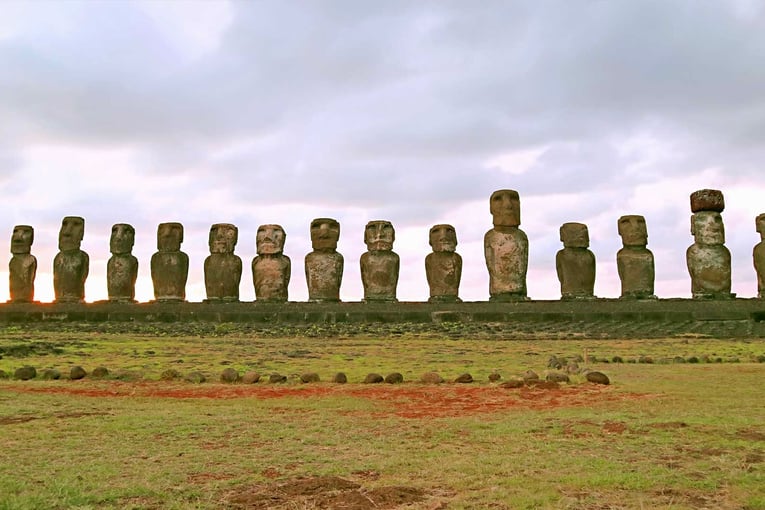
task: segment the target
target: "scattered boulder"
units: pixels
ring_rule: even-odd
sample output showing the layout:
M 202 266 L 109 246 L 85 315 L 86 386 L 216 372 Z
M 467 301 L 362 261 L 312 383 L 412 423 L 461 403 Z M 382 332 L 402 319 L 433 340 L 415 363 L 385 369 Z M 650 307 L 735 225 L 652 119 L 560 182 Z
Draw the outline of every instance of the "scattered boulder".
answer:
M 454 382 L 457 383 L 471 383 L 473 382 L 473 378 L 471 374 L 467 373 L 464 373 L 455 378 Z
M 558 382 L 552 381 L 537 381 L 535 385 L 534 386 L 539 389 L 558 389 L 560 388 L 560 384 Z
M 178 370 L 174 369 L 167 369 L 160 374 L 160 380 L 165 381 L 172 381 L 181 378 L 181 374 Z
M 242 376 L 241 381 L 244 384 L 253 384 L 259 382 L 261 376 L 258 372 L 252 371 L 248 371 Z
M 70 369 L 70 373 L 69 378 L 71 380 L 79 380 L 84 378 L 87 374 L 87 373 L 83 367 L 79 366 L 75 366 Z
M 557 357 L 553 355 L 548 359 L 547 368 L 550 368 L 558 370 L 562 368 L 564 365 L 565 360 L 558 359 Z
M 491 382 L 496 382 L 502 379 L 502 377 L 498 372 L 494 371 L 495 372 L 490 373 L 488 377 L 488 380 Z
M 385 378 L 385 382 L 389 384 L 398 384 L 403 383 L 404 379 L 403 375 L 402 374 L 397 372 L 395 372 L 388 374 Z
M 363 382 L 367 384 L 374 384 L 381 383 L 385 380 L 384 379 L 380 374 L 374 373 L 369 373 L 365 378 Z
M 499 387 L 510 389 L 519 388 L 525 386 L 525 381 L 520 378 L 512 377 L 506 381 L 499 384 Z
M 3 370 L 0 370 L 0 380 L 6 379 L 10 378 L 9 377 L 8 373 Z
M 42 372 L 41 376 L 43 380 L 56 380 L 60 379 L 61 375 L 59 371 L 56 369 L 48 368 L 50 369 L 46 369 Z
M 423 374 L 421 378 L 421 382 L 429 384 L 439 384 L 444 383 L 444 379 L 436 372 L 428 372 Z
M 638 357 L 638 363 L 651 364 L 655 363 L 654 362 L 653 359 L 649 356 L 643 356 L 645 355 Z
M 196 384 L 200 384 L 206 382 L 206 376 L 202 372 L 198 371 L 193 371 L 187 375 L 184 379 L 187 382 Z
M 99 379 L 108 377 L 109 373 L 108 369 L 102 366 L 99 366 L 92 371 L 91 376 L 94 378 L 99 378 Z
M 287 376 L 282 375 L 277 373 L 274 373 L 269 376 L 269 383 L 283 383 L 287 381 Z
M 566 366 L 566 372 L 569 374 L 577 374 L 580 372 L 580 368 L 577 362 L 573 361 L 569 361 Z
M 586 374 L 586 380 L 592 383 L 606 385 L 610 385 L 610 380 L 607 375 L 601 372 L 597 371 L 591 371 Z
M 29 380 L 33 379 L 37 376 L 37 372 L 35 368 L 31 366 L 27 365 L 19 368 L 15 370 L 14 374 L 14 378 L 20 380 Z
M 334 376 L 332 380 L 333 383 L 343 384 L 347 383 L 347 378 L 346 374 L 342 372 L 337 372 Z
M 568 383 L 571 380 L 567 374 L 560 372 L 549 372 L 546 377 L 546 381 L 559 383 L 564 382 Z
M 320 377 L 318 373 L 312 372 L 308 372 L 300 375 L 300 379 L 302 383 L 316 383 L 320 382 Z
M 614 363 L 623 363 L 624 361 L 622 357 L 617 355 L 613 356 L 611 361 Z
M 233 368 L 229 367 L 223 370 L 220 375 L 220 382 L 227 383 L 234 383 L 239 382 L 240 376 L 237 370 Z
M 533 370 L 527 370 L 523 375 L 522 377 L 525 382 L 534 381 L 534 380 L 538 381 L 540 378 L 538 374 Z

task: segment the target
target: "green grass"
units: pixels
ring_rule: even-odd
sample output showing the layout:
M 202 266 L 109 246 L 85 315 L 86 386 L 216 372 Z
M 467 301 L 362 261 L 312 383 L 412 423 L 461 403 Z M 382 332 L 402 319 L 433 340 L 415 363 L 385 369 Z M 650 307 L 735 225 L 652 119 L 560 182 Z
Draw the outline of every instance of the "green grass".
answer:
M 466 371 L 479 381 L 470 387 L 483 396 L 517 402 L 517 406 L 486 412 L 455 411 L 444 417 L 404 418 L 396 413 L 398 401 L 381 401 L 364 392 L 399 392 L 422 387 L 416 383 L 372 388 L 355 384 L 314 398 L 295 394 L 279 398 L 166 398 L 141 396 L 88 397 L 61 390 L 124 388 L 118 381 L 0 381 L 0 509 L 55 508 L 220 508 L 243 489 L 287 483 L 301 476 L 334 475 L 361 483 L 364 488 L 405 486 L 423 489 L 428 497 L 405 508 L 433 508 L 442 501 L 450 508 L 627 509 L 765 509 L 765 408 L 762 404 L 765 364 L 755 362 L 765 351 L 765 340 L 668 339 L 651 341 L 459 339 L 407 334 L 393 337 L 265 338 L 232 329 L 219 336 L 166 337 L 146 332 L 139 334 L 52 332 L 10 328 L 0 334 L 0 369 L 10 372 L 23 365 L 59 368 L 65 375 L 75 363 L 90 371 L 97 366 L 140 373 L 151 387 L 229 389 L 215 382 L 202 385 L 158 382 L 160 372 L 171 367 L 184 373 L 200 369 L 214 381 L 224 367 L 289 374 L 315 370 L 325 382 L 337 371 L 345 371 L 354 384 L 370 372 L 400 371 L 408 382 L 433 369 L 449 380 Z M 557 408 L 527 406 L 518 390 L 506 390 L 487 383 L 487 375 L 496 369 L 506 378 L 530 368 L 544 374 L 549 356 L 595 356 L 599 359 L 653 357 L 654 363 L 589 363 L 610 376 L 614 386 L 581 394 L 587 405 L 572 405 L 568 389 L 556 394 Z M 723 363 L 673 363 L 674 357 L 706 356 Z M 310 498 L 297 499 L 279 508 L 313 508 Z M 445 395 L 462 388 L 450 385 L 437 389 Z M 584 388 L 583 378 L 575 375 L 573 386 Z

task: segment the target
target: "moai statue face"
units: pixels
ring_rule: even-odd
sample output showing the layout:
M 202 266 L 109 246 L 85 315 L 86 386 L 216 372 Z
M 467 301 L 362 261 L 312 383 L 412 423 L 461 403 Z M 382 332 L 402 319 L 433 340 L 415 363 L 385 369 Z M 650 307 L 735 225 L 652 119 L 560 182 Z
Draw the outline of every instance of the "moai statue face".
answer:
M 231 224 L 215 224 L 211 226 L 209 237 L 209 246 L 211 254 L 233 254 L 238 238 L 238 228 Z
M 135 230 L 130 224 L 119 223 L 112 226 L 110 242 L 110 252 L 115 255 L 122 254 L 130 254 L 134 246 Z
M 34 232 L 33 227 L 26 225 L 18 225 L 14 227 L 11 242 L 11 253 L 15 255 L 18 254 L 28 254 L 31 252 L 31 248 L 34 238 Z
M 432 226 L 429 232 L 429 243 L 434 252 L 456 252 L 457 238 L 455 229 L 452 225 L 444 224 Z
M 63 218 L 61 228 L 59 234 L 59 250 L 64 251 L 71 251 L 80 249 L 81 242 L 84 236 L 84 227 L 85 221 L 83 217 L 68 216 Z
M 310 227 L 310 233 L 313 249 L 319 251 L 333 251 L 337 249 L 337 245 L 340 233 L 340 225 L 336 220 L 329 218 L 317 218 L 312 221 Z
M 570 222 L 572 223 L 564 223 L 560 228 L 560 239 L 566 248 L 589 248 L 589 238 L 587 226 L 581 223 Z
M 725 236 L 723 220 L 719 212 L 712 211 L 701 211 L 691 215 L 691 232 L 694 237 L 696 243 L 712 245 L 725 243 Z
M 756 219 L 756 231 L 761 234 L 761 238 L 764 242 L 765 240 L 765 213 L 758 215 Z
M 180 247 L 183 240 L 184 232 L 182 223 L 171 222 L 159 224 L 157 231 L 157 247 L 159 252 L 175 252 L 180 251 Z
M 642 215 L 626 215 L 619 218 L 618 223 L 618 233 L 622 238 L 623 246 L 630 246 L 645 247 L 647 244 L 647 229 L 645 219 Z
M 518 227 L 521 223 L 520 208 L 520 201 L 518 192 L 514 190 L 498 190 L 491 195 L 490 202 L 490 211 L 493 217 L 493 222 L 494 226 Z
M 256 246 L 258 255 L 268 255 L 281 254 L 283 251 L 286 237 L 286 233 L 280 225 L 271 224 L 259 226 L 256 235 Z
M 369 251 L 391 251 L 395 237 L 395 231 L 391 222 L 382 220 L 377 220 L 368 222 L 365 228 L 364 241 Z

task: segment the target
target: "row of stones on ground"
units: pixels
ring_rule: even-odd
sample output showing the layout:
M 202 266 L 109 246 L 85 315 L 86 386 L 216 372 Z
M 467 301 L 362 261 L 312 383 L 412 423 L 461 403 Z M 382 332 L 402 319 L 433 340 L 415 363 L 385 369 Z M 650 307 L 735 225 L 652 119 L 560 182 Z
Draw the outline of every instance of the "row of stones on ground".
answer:
M 278 373 L 272 373 L 267 378 L 252 370 L 241 375 L 236 369 L 229 367 L 221 372 L 219 380 L 224 383 L 234 383 L 253 384 L 263 381 L 274 384 L 287 382 L 291 378 L 302 383 L 318 383 L 322 380 L 317 372 L 308 372 L 290 377 Z M 569 373 L 582 373 L 587 381 L 599 384 L 610 384 L 609 378 L 601 372 L 588 369 L 581 369 L 570 361 L 565 372 L 558 370 L 547 373 L 544 381 L 556 385 L 560 383 L 571 383 Z M 183 380 L 193 383 L 205 383 L 208 377 L 200 371 L 193 371 L 185 376 L 175 369 L 167 369 L 160 376 L 160 380 L 165 381 Z M 538 385 L 543 382 L 534 370 L 528 370 L 521 375 L 512 376 L 505 382 L 501 382 L 499 386 L 511 388 L 527 385 Z M 393 372 L 384 377 L 377 373 L 369 373 L 361 382 L 365 384 L 375 384 L 380 383 L 399 384 L 404 382 L 404 376 L 398 372 Z M 35 367 L 27 365 L 16 370 L 13 376 L 15 380 L 34 380 L 38 375 Z M 429 384 L 441 384 L 447 382 L 438 372 L 427 372 L 420 377 L 419 382 Z M 70 369 L 68 380 L 80 380 L 89 375 L 83 367 L 75 366 Z M 43 380 L 57 380 L 62 378 L 62 374 L 56 369 L 49 368 L 42 371 L 40 375 Z M 89 376 L 95 379 L 105 379 L 112 376 L 106 367 L 96 367 Z M 462 373 L 451 382 L 464 384 L 476 382 L 470 373 Z M 344 372 L 338 372 L 332 377 L 331 382 L 341 384 L 349 382 Z M 495 371 L 488 376 L 488 382 L 497 383 L 502 380 L 502 375 Z M 0 369 L 0 379 L 6 379 L 10 376 Z M 115 378 L 120 378 L 118 374 Z

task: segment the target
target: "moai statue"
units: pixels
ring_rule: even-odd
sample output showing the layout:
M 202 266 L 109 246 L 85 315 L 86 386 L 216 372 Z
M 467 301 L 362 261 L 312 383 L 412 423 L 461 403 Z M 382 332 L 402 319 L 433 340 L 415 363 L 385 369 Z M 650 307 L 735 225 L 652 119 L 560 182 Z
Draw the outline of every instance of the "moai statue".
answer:
M 765 213 L 756 216 L 756 231 L 761 235 L 761 242 L 755 246 L 753 252 L 754 266 L 757 274 L 758 282 L 758 298 L 765 298 Z
M 239 288 L 242 271 L 242 259 L 233 253 L 238 239 L 238 228 L 231 224 L 215 224 L 211 226 L 209 237 L 209 246 L 211 255 L 204 260 L 204 271 L 207 302 L 239 302 Z
M 175 222 L 160 223 L 157 230 L 157 252 L 152 255 L 151 262 L 151 274 L 154 290 L 155 299 L 159 302 L 185 302 L 185 289 L 188 277 L 189 263 L 188 255 L 180 250 L 184 235 L 183 224 Z
M 462 257 L 456 253 L 457 239 L 455 228 L 451 225 L 440 224 L 432 226 L 429 232 L 429 243 L 434 251 L 426 256 L 425 265 L 427 279 L 430 290 L 429 302 L 461 302 L 458 294 L 462 268 Z
M 583 299 L 594 299 L 594 287 L 596 268 L 595 256 L 589 249 L 589 238 L 587 226 L 582 223 L 563 223 L 560 229 L 560 238 L 564 245 L 563 249 L 556 253 L 556 267 L 558 278 L 561 284 L 562 300 Z
M 362 254 L 360 258 L 361 277 L 364 290 L 364 302 L 396 302 L 396 291 L 399 274 L 400 260 L 398 255 L 392 249 L 395 238 L 395 231 L 391 222 L 382 220 L 368 222 L 365 228 L 364 239 L 368 251 Z
M 517 190 L 498 190 L 491 195 L 490 206 L 494 227 L 485 234 L 484 241 L 485 259 L 490 278 L 490 301 L 514 301 L 527 299 L 526 277 L 528 265 L 528 239 L 525 233 L 518 228 L 520 224 L 520 200 Z
M 110 251 L 112 255 L 107 264 L 107 285 L 109 301 L 118 303 L 135 302 L 135 285 L 138 273 L 138 260 L 132 253 L 135 237 L 135 229 L 129 224 L 120 223 L 113 225 L 110 240 Z
M 622 239 L 623 247 L 617 252 L 617 268 L 621 283 L 621 298 L 628 299 L 655 299 L 654 290 L 655 271 L 654 266 L 654 257 L 652 253 L 647 247 L 647 231 L 645 217 L 638 215 L 626 215 L 619 218 L 617 223 L 618 232 Z
M 313 251 L 305 256 L 305 272 L 310 302 L 340 302 L 339 294 L 344 266 L 344 260 L 342 255 L 336 251 L 340 233 L 340 225 L 336 220 L 329 218 L 317 218 L 312 221 L 310 227 L 310 233 Z
M 85 221 L 82 217 L 68 216 L 63 218 L 59 236 L 59 253 L 55 256 L 53 264 L 53 273 L 55 302 L 61 303 L 84 302 L 84 288 L 89 269 L 89 255 L 80 249 L 81 242 L 84 236 L 84 227 Z
M 729 299 L 735 297 L 731 292 L 731 256 L 729 250 L 724 246 L 725 236 L 723 221 L 720 213 L 724 210 L 724 200 L 721 190 L 700 190 L 691 194 L 691 231 L 695 241 L 686 251 L 686 261 L 691 280 L 692 295 L 694 299 Z
M 34 238 L 34 232 L 33 227 L 26 225 L 18 225 L 14 227 L 11 240 L 11 249 L 12 257 L 9 264 L 9 279 L 10 301 L 18 303 L 31 302 L 34 300 L 34 282 L 36 274 L 37 264 L 36 258 L 30 253 Z
M 288 256 L 282 255 L 286 238 L 286 234 L 281 225 L 269 224 L 258 226 L 256 241 L 257 256 L 252 261 L 253 282 L 257 301 L 276 302 L 286 302 L 288 298 L 288 286 L 291 274 L 291 262 Z

